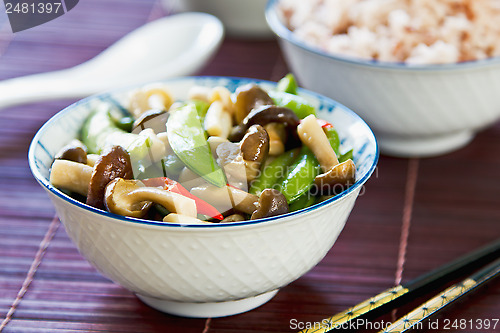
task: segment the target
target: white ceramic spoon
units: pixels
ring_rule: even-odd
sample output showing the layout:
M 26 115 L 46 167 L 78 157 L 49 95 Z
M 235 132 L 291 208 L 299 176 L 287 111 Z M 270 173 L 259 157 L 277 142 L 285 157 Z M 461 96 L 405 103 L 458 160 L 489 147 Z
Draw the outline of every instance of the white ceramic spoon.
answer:
M 224 36 L 224 29 L 222 23 L 214 16 L 203 13 L 183 13 L 159 19 L 149 23 L 130 33 L 94 58 L 74 67 L 58 71 L 32 75 L 7 80 L 0 82 L 0 108 L 37 101 L 65 98 L 78 98 L 111 89 L 163 79 L 169 77 L 189 75 L 194 73 L 202 67 L 217 50 Z

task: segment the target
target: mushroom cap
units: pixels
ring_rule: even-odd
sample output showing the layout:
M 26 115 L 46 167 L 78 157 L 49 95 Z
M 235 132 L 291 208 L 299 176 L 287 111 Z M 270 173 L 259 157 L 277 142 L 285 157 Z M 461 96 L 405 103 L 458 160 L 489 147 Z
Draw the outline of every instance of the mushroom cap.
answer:
M 247 84 L 238 88 L 235 93 L 236 97 L 236 100 L 234 104 L 236 121 L 238 124 L 242 122 L 249 113 L 255 108 L 264 105 L 270 105 L 274 104 L 273 100 L 267 93 L 267 92 L 257 85 L 253 84 Z
M 242 155 L 244 160 L 248 161 L 263 162 L 267 158 L 269 151 L 269 137 L 267 131 L 260 125 L 252 125 L 247 131 L 241 142 L 240 147 Z
M 244 221 L 245 219 L 245 217 L 243 215 L 235 213 L 236 214 L 232 214 L 226 217 L 221 221 L 220 221 L 221 223 L 232 222 L 237 222 Z
M 320 194 L 326 194 L 326 195 L 339 193 L 343 191 L 350 186 L 355 183 L 356 166 L 352 160 L 348 158 L 348 160 L 336 165 L 330 170 L 324 173 L 317 176 L 314 181 L 314 185 Z
M 252 220 L 274 216 L 284 214 L 289 212 L 289 207 L 286 199 L 284 195 L 279 191 L 275 189 L 265 189 L 261 194 L 259 198 L 259 204 L 257 209 L 252 213 L 251 218 Z
M 55 159 L 59 159 L 71 161 L 79 163 L 87 164 L 87 149 L 83 143 L 78 140 L 72 140 L 69 144 L 65 146 L 59 151 L 55 157 Z
M 250 183 L 259 173 L 261 164 L 267 159 L 269 152 L 269 137 L 266 130 L 261 125 L 253 125 L 248 130 L 238 146 L 238 143 L 226 142 L 222 143 L 216 148 L 217 162 L 224 170 L 229 177 L 228 181 L 234 180 L 243 181 Z
M 263 126 L 269 123 L 275 122 L 278 123 L 283 123 L 287 127 L 291 127 L 295 129 L 299 125 L 300 121 L 297 115 L 291 109 L 274 105 L 265 105 L 258 108 L 252 110 L 252 112 L 244 119 L 242 123 L 248 127 L 253 125 L 258 124 Z
M 292 141 L 298 141 L 297 128 L 300 122 L 300 120 L 296 114 L 291 109 L 274 105 L 265 105 L 254 109 L 247 115 L 240 125 L 234 127 L 230 137 L 230 141 L 239 141 L 244 135 L 247 129 L 253 125 L 259 125 L 264 126 L 270 123 L 282 123 L 285 127 L 288 134 L 288 138 L 296 139 Z
M 69 147 L 56 156 L 56 159 L 68 160 L 71 161 L 84 164 L 87 164 L 87 154 L 85 150 L 81 147 Z
M 100 209 L 104 208 L 104 196 L 106 185 L 111 181 L 117 178 L 129 179 L 133 179 L 133 172 L 130 157 L 127 151 L 120 146 L 113 146 L 104 152 L 99 158 L 94 166 L 94 169 L 91 178 L 87 195 L 87 204 Z
M 249 185 L 258 175 L 262 164 L 267 158 L 269 154 L 270 140 L 267 132 L 261 125 L 252 125 L 247 131 L 240 144 L 242 158 L 245 164 L 246 174 L 246 179 Z
M 129 194 L 138 188 L 145 187 L 143 183 L 137 180 L 126 180 L 122 178 L 115 178 L 105 187 L 104 202 L 105 206 L 108 211 L 120 215 L 140 218 L 144 216 L 152 205 L 152 201 L 142 201 L 136 202 L 131 199 Z
M 136 119 L 133 124 L 132 131 L 134 133 L 138 133 L 147 128 L 151 128 L 156 133 L 165 132 L 166 128 L 165 125 L 169 115 L 165 110 L 156 109 L 152 109 L 141 114 L 141 116 Z

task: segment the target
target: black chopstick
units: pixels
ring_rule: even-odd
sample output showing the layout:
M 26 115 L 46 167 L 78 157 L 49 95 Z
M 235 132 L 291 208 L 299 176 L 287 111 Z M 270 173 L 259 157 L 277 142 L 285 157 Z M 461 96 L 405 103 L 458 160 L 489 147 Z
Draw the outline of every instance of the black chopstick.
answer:
M 497 240 L 487 245 L 454 260 L 415 279 L 404 285 L 399 285 L 389 289 L 365 301 L 329 318 L 322 320 L 320 325 L 316 325 L 312 328 L 300 331 L 300 333 L 322 333 L 337 329 L 350 330 L 345 328 L 352 327 L 351 323 L 362 319 L 375 318 L 399 306 L 431 291 L 438 286 L 471 272 L 500 257 L 500 239 Z
M 418 307 L 393 323 L 385 329 L 378 333 L 400 333 L 416 329 L 425 329 L 424 321 L 442 309 L 485 284 L 494 278 L 500 276 L 500 259 L 498 259 L 479 271 L 458 283 L 448 288 L 444 291 L 422 304 Z

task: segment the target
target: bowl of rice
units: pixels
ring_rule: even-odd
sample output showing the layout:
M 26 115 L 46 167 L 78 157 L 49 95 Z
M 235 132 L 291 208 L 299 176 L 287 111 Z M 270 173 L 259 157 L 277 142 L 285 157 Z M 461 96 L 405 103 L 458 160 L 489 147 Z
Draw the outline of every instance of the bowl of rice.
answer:
M 500 118 L 500 28 L 500 2 L 496 0 L 445 0 L 441 1 L 423 0 L 321 0 L 310 1 L 288 0 L 269 0 L 266 15 L 269 26 L 279 38 L 280 45 L 289 66 L 303 86 L 339 101 L 355 111 L 369 123 L 377 136 L 383 154 L 405 157 L 425 157 L 439 155 L 459 149 L 469 143 L 477 132 L 494 123 Z

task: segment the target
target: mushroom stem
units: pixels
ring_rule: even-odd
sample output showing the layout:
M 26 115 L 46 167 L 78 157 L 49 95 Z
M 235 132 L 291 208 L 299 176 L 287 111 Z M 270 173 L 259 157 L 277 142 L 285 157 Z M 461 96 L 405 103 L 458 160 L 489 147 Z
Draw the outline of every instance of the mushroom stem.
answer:
M 179 214 L 175 213 L 170 213 L 163 218 L 163 222 L 167 222 L 185 224 L 214 224 L 211 222 L 203 221 L 197 218 Z
M 320 165 L 324 172 L 326 172 L 330 170 L 339 163 L 336 155 L 328 140 L 326 135 L 320 125 L 318 124 L 317 119 L 314 115 L 309 115 L 301 121 L 297 127 L 297 131 L 300 139 L 306 146 L 312 150 Z
M 180 194 L 153 187 L 145 187 L 142 182 L 135 180 L 126 180 L 121 178 L 117 178 L 109 183 L 105 192 L 105 201 L 106 207 L 110 212 L 126 216 L 141 217 L 145 215 L 152 202 L 156 203 L 164 207 L 169 211 L 192 217 L 197 217 L 197 210 L 195 201 Z
M 231 96 L 231 92 L 225 87 L 221 86 L 217 86 L 217 87 L 212 88 L 210 92 L 209 101 L 211 104 L 217 101 L 218 101 L 223 104 L 222 105 L 225 111 L 231 115 L 231 117 L 234 112 L 234 105 Z
M 131 96 L 130 100 L 130 104 L 129 108 L 136 119 L 138 118 L 145 112 L 152 109 L 168 110 L 173 101 L 172 97 L 165 87 L 159 86 L 153 86 L 138 90 Z
M 94 167 L 94 166 L 97 162 L 100 156 L 101 155 L 95 154 L 88 154 L 87 157 L 87 163 L 85 163 L 89 166 Z
M 240 189 L 230 186 L 227 187 L 227 188 L 232 200 L 234 204 L 234 208 L 240 211 L 248 214 L 252 214 L 256 209 L 258 205 L 258 197 L 254 195 Z
M 152 187 L 140 187 L 128 193 L 123 196 L 124 203 L 130 207 L 138 202 L 149 201 L 156 203 L 164 207 L 170 211 L 178 213 L 186 216 L 193 217 L 197 217 L 197 211 L 195 201 L 180 194 Z
M 68 190 L 86 196 L 87 194 L 89 185 L 93 170 L 92 167 L 84 164 L 67 160 L 55 160 L 52 165 L 50 176 L 50 182 L 54 187 Z
M 192 188 L 206 183 L 206 181 L 201 177 L 197 174 L 186 167 L 184 167 L 181 172 L 179 176 L 179 183 L 181 183 L 183 187 L 184 187 L 189 190 Z
M 269 155 L 273 156 L 277 156 L 283 154 L 285 150 L 285 145 L 284 145 L 286 133 L 283 124 L 275 123 L 270 123 L 266 125 L 265 124 L 264 128 L 267 132 L 269 136 Z
M 216 150 L 217 162 L 224 171 L 230 184 L 234 182 L 243 182 L 247 183 L 247 171 L 245 162 L 241 153 L 241 150 L 238 144 L 230 142 L 225 142 L 220 144 L 219 144 Z
M 227 138 L 231 132 L 232 126 L 232 115 L 223 106 L 222 102 L 218 101 L 214 101 L 210 106 L 207 111 L 203 125 L 205 129 L 210 136 L 218 136 L 223 138 Z
M 188 92 L 188 99 L 191 100 L 200 100 L 208 103 L 210 102 L 211 88 L 203 86 L 199 86 L 195 85 L 195 86 L 191 87 Z
M 207 140 L 208 143 L 210 147 L 210 149 L 215 158 L 217 158 L 217 153 L 216 155 L 217 147 L 223 143 L 225 143 L 229 142 L 226 138 L 215 136 L 210 136 Z
M 259 197 L 232 186 L 217 187 L 212 185 L 205 185 L 192 188 L 190 193 L 208 202 L 215 207 L 221 212 L 226 212 L 234 208 L 239 211 L 244 213 L 251 214 L 257 209 Z

